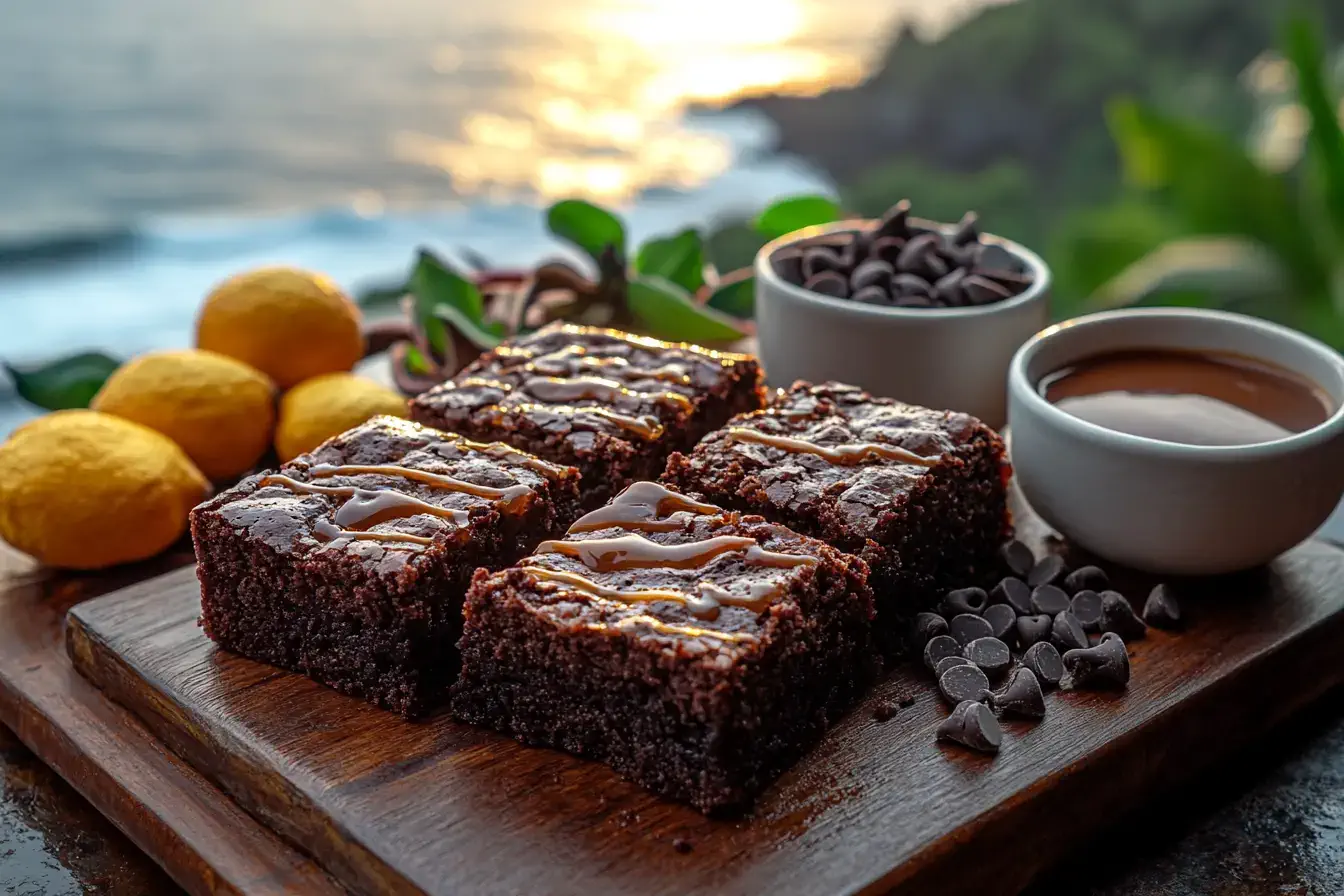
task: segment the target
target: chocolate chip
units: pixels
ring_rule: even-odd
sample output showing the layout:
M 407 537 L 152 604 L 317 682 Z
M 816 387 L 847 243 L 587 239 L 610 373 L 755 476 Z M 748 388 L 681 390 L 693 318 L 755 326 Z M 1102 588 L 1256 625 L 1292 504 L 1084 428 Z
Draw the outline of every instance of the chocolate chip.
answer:
M 947 262 L 932 249 L 924 253 L 912 270 L 925 276 L 932 281 L 936 281 L 949 273 L 950 268 Z M 934 235 L 935 246 L 938 239 L 937 235 Z
M 790 283 L 801 284 L 805 278 L 802 272 L 802 264 L 803 254 L 801 250 L 795 249 L 781 249 L 772 256 L 771 260 L 776 273 L 783 279 Z
M 1109 588 L 1109 580 L 1107 574 L 1098 567 L 1091 565 L 1079 567 L 1067 575 L 1063 582 L 1063 587 L 1071 594 L 1075 594 L 1080 591 L 1089 590 L 1100 592 Z
M 859 231 L 852 234 L 849 244 L 846 248 L 845 254 L 851 259 L 851 263 L 857 265 L 868 258 L 874 238 L 872 234 L 866 231 Z
M 1029 572 L 1026 578 L 1027 584 L 1034 588 L 1048 584 L 1055 584 L 1067 574 L 1067 566 L 1059 555 L 1048 555 L 1036 563 Z
M 958 224 L 950 233 L 947 238 L 948 243 L 957 246 L 979 241 L 978 217 L 974 211 L 967 211 Z
M 1006 715 L 1032 719 L 1044 718 L 1046 708 L 1042 685 L 1033 671 L 1023 665 L 1013 670 L 1003 688 L 991 694 L 990 703 L 997 710 Z
M 968 300 L 975 305 L 982 305 L 1002 301 L 1013 296 L 1010 291 L 995 281 L 972 273 L 962 281 L 961 288 Z
M 964 269 L 957 268 L 937 280 L 933 286 L 933 294 L 940 299 L 950 305 L 954 306 L 962 304 L 963 295 L 961 289 L 961 281 L 965 275 Z
M 950 656 L 962 657 L 962 644 L 955 639 L 948 635 L 939 635 L 930 639 L 925 645 L 923 652 L 923 662 L 930 671 L 934 671 L 939 660 Z
M 1159 584 L 1152 589 L 1143 609 L 1143 618 L 1148 624 L 1161 629 L 1177 630 L 1184 626 L 1179 606 L 1167 585 Z
M 925 276 L 930 271 L 927 262 L 930 257 L 937 257 L 932 255 L 937 246 L 939 238 L 935 233 L 925 233 L 908 240 L 906 244 L 896 261 L 895 266 L 898 271 L 915 273 Z M 945 269 L 937 276 L 947 273 Z
M 1033 672 L 1041 684 L 1046 687 L 1057 687 L 1062 679 L 1065 671 L 1059 652 L 1052 643 L 1042 640 L 1027 649 L 1022 658 L 1022 665 Z
M 688 854 L 693 851 L 694 847 L 693 841 L 685 838 L 675 838 L 673 841 L 673 847 L 675 851 L 681 854 Z
M 976 587 L 954 589 L 945 595 L 941 604 L 942 613 L 949 618 L 962 613 L 981 614 L 988 603 L 988 596 L 983 589 Z
M 993 627 L 981 616 L 968 613 L 962 613 L 949 620 L 949 634 L 960 644 L 964 646 L 979 638 L 993 637 Z
M 880 722 L 884 722 L 888 721 L 896 715 L 898 707 L 895 703 L 888 701 L 882 701 L 875 706 L 872 714 L 875 721 Z
M 1103 609 L 1101 596 L 1096 591 L 1088 590 L 1079 590 L 1071 600 L 1069 609 L 1087 632 L 1102 632 Z
M 906 242 L 905 238 L 901 237 L 884 236 L 873 240 L 869 248 L 868 257 L 886 262 L 894 268 L 894 264 Z
M 899 701 L 899 706 L 902 708 L 908 708 L 914 705 L 916 701 L 913 696 L 904 696 Z
M 998 551 L 998 556 L 1008 570 L 1019 579 L 1025 579 L 1036 564 L 1034 555 L 1030 548 L 1022 542 L 1017 540 L 1010 540 L 1002 545 Z
M 1103 613 L 1101 629 L 1105 632 L 1112 632 L 1127 640 L 1140 640 L 1146 636 L 1146 624 L 1137 616 L 1128 600 L 1118 592 L 1111 590 L 1101 592 Z
M 865 287 L 877 285 L 886 288 L 894 274 L 893 266 L 884 261 L 871 259 L 862 262 L 856 267 L 850 277 L 850 287 L 857 292 Z
M 977 274 L 993 278 L 998 278 L 1000 272 L 1015 273 L 1019 270 L 1019 263 L 1014 255 L 1000 244 L 991 242 L 985 243 L 980 259 Z
M 939 678 L 944 672 L 953 667 L 959 665 L 975 665 L 972 661 L 963 655 L 944 657 L 937 662 L 934 668 L 935 678 Z
M 839 298 L 847 298 L 849 294 L 848 282 L 843 274 L 833 271 L 823 271 L 807 278 L 803 285 L 807 289 L 814 292 Z
M 951 713 L 937 728 L 936 735 L 938 740 L 952 742 L 978 751 L 996 753 L 1002 744 L 1002 730 L 992 712 L 982 702 L 965 701 L 956 706 Z
M 913 628 L 913 646 L 918 650 L 922 650 L 929 640 L 939 635 L 945 635 L 948 631 L 947 621 L 940 615 L 928 612 L 922 612 L 916 615 Z
M 989 698 L 989 681 L 986 675 L 979 667 L 969 664 L 951 666 L 938 677 L 938 686 L 940 693 L 948 703 L 955 705 L 963 701 L 983 701 Z
M 1101 641 L 1095 647 L 1069 650 L 1063 654 L 1063 664 L 1071 676 L 1073 687 L 1090 689 L 1124 687 L 1130 679 L 1130 668 L 1127 649 L 1121 637 L 1112 632 L 1102 635 Z
M 996 638 L 1010 644 L 1016 640 L 1016 624 L 1017 614 L 1011 606 L 1001 603 L 991 605 L 985 609 L 983 616 L 990 624 Z
M 903 199 L 894 205 L 883 215 L 874 232 L 875 237 L 906 237 L 908 233 L 908 219 L 911 207 L 909 200 Z
M 805 280 L 810 279 L 821 273 L 826 272 L 844 273 L 845 269 L 844 262 L 839 251 L 833 248 L 824 246 L 813 246 L 802 249 L 801 271 Z
M 963 655 L 981 669 L 991 679 L 997 678 L 1007 671 L 1012 662 L 1011 651 L 1004 642 L 994 637 L 981 637 L 965 645 Z
M 1018 644 L 1024 649 L 1049 638 L 1053 625 L 1053 620 L 1051 616 L 1042 614 L 1023 616 L 1019 617 L 1016 624 Z
M 919 295 L 905 295 L 894 299 L 890 302 L 894 307 L 909 308 L 926 308 L 935 307 L 936 303 L 931 299 L 927 297 Z
M 1064 650 L 1086 648 L 1089 643 L 1087 636 L 1076 617 L 1067 609 L 1057 614 L 1052 621 L 1051 640 L 1055 645 Z
M 1034 613 L 1053 616 L 1069 607 L 1070 600 L 1067 594 L 1059 587 L 1047 584 L 1034 588 L 1031 594 L 1031 606 Z
M 854 301 L 861 304 L 884 306 L 889 306 L 893 304 L 891 296 L 882 285 L 870 285 L 856 291 L 850 298 Z
M 917 275 L 908 273 L 898 273 L 891 278 L 890 287 L 893 296 L 911 296 L 928 297 L 932 295 L 932 287 L 930 283 Z
M 1022 580 L 1012 577 L 1004 577 L 989 594 L 991 602 L 1005 604 L 1013 609 L 1017 615 L 1029 615 L 1033 612 L 1031 604 L 1031 589 Z

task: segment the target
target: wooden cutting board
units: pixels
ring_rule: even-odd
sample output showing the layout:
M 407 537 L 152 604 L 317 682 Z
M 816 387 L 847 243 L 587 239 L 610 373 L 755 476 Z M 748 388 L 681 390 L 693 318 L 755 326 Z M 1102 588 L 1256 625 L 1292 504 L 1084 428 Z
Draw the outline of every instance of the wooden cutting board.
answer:
M 1264 571 L 1184 586 L 1192 628 L 1178 636 L 1160 632 L 1133 644 L 1133 680 L 1125 693 L 1056 693 L 1042 723 L 1007 723 L 1003 751 L 993 759 L 935 743 L 933 731 L 945 713 L 927 677 L 915 669 L 900 669 L 841 722 L 817 749 L 771 789 L 748 819 L 722 821 L 652 797 L 598 764 L 534 748 L 445 719 L 412 725 L 296 676 L 219 651 L 199 631 L 197 582 L 188 568 L 74 607 L 68 624 L 69 648 L 77 668 L 140 717 L 168 745 L 356 892 L 607 894 L 934 892 L 1013 893 L 1080 841 L 1147 797 L 1247 744 L 1344 679 L 1337 653 L 1344 634 L 1344 550 L 1317 541 L 1301 546 Z M 884 724 L 872 716 L 877 702 L 914 698 Z M 1039 546 L 1050 540 L 1039 521 L 1019 513 L 1020 527 Z M 1120 579 L 1121 587 L 1140 601 L 1150 582 Z

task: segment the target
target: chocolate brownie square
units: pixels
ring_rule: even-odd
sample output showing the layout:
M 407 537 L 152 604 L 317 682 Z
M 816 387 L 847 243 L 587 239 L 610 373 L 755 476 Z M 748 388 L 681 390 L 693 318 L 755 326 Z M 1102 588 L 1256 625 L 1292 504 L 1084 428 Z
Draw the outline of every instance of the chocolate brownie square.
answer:
M 411 413 L 417 421 L 484 441 L 499 440 L 554 462 L 579 467 L 585 507 L 599 506 L 633 480 L 657 478 L 671 450 L 688 450 L 705 434 L 736 414 L 763 406 L 760 364 L 751 356 L 714 351 L 686 344 L 673 344 L 608 329 L 556 324 L 488 351 L 450 380 L 411 400 Z
M 396 418 L 381 417 L 356 427 L 274 471 L 252 476 L 191 511 L 191 524 L 202 594 L 202 623 L 207 635 L 226 650 L 307 675 L 338 690 L 412 718 L 440 705 L 457 670 L 463 595 L 477 567 L 505 568 L 578 516 L 578 471 L 543 461 L 507 446 L 480 444 Z
M 466 600 L 461 677 L 453 689 L 451 711 L 461 720 L 502 731 L 527 744 L 552 747 L 600 760 L 656 794 L 688 802 L 705 813 L 739 811 L 820 739 L 826 727 L 875 679 L 880 663 L 871 638 L 872 599 L 863 562 L 757 516 L 745 516 L 687 499 L 653 482 L 640 482 L 574 524 L 564 539 L 542 543 L 534 554 L 504 572 L 478 572 Z
M 1002 439 L 991 429 L 967 414 L 929 409 L 873 396 L 852 385 L 798 383 L 776 395 L 768 409 L 736 417 L 723 429 L 710 434 L 688 455 L 677 453 L 670 458 L 662 481 L 688 494 L 736 510 L 757 513 L 861 557 L 868 563 L 877 603 L 879 640 L 889 654 L 899 653 L 907 618 L 930 605 L 948 588 L 979 583 L 994 570 L 995 548 L 1012 532 L 1006 502 L 1007 467 Z

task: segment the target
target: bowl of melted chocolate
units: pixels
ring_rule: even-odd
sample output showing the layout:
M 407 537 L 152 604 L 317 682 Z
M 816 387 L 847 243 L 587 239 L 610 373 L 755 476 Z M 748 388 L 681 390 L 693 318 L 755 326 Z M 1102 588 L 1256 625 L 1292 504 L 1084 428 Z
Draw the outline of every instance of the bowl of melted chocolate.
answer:
M 1066 537 L 1104 558 L 1164 575 L 1228 573 L 1266 563 L 1311 535 L 1325 521 L 1344 495 L 1344 358 L 1324 344 L 1287 328 L 1241 315 L 1206 310 L 1153 308 L 1101 313 L 1054 325 L 1027 342 L 1015 356 L 1008 381 L 1012 460 L 1020 488 L 1033 507 Z

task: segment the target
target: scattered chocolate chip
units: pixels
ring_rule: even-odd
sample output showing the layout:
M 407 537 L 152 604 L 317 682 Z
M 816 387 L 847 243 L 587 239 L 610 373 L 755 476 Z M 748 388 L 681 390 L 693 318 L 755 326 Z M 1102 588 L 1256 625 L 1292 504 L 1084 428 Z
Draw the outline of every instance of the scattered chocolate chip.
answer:
M 895 266 L 897 270 L 925 275 L 931 272 L 926 263 L 930 257 L 937 258 L 931 254 L 936 249 L 939 239 L 938 235 L 931 233 L 925 233 L 909 239 L 896 261 Z M 945 265 L 942 273 L 946 274 Z M 943 274 L 937 274 L 935 278 Z
M 971 642 L 964 647 L 963 655 L 983 671 L 991 679 L 996 679 L 1006 672 L 1012 661 L 1011 651 L 1004 642 L 994 637 L 982 637 Z
M 862 262 L 856 267 L 850 277 L 850 287 L 857 292 L 867 286 L 879 286 L 886 288 L 895 272 L 892 265 L 880 260 L 874 260 L 870 259 Z
M 982 305 L 1002 301 L 1011 297 L 1013 293 L 995 281 L 974 273 L 965 277 L 961 285 L 961 289 L 971 303 L 975 305 Z
M 980 702 L 964 701 L 956 706 L 951 713 L 937 728 L 936 736 L 938 740 L 951 742 L 979 751 L 996 753 L 1002 744 L 1002 730 L 990 709 Z
M 937 662 L 945 657 L 954 656 L 960 657 L 962 653 L 962 644 L 955 639 L 948 635 L 939 635 L 930 639 L 926 644 L 923 651 L 923 662 L 930 671 L 935 671 Z
M 895 296 L 904 296 L 930 297 L 932 293 L 932 287 L 930 283 L 917 275 L 908 273 L 899 273 L 891 278 L 890 285 L 891 292 Z
M 1002 545 L 998 551 L 998 556 L 1008 570 L 1019 579 L 1025 579 L 1036 564 L 1035 556 L 1029 547 L 1021 541 L 1011 540 Z
M 957 665 L 975 665 L 972 661 L 963 655 L 945 657 L 939 660 L 934 667 L 935 678 L 941 677 L 941 675 L 949 669 Z
M 1102 628 L 1103 632 L 1112 632 L 1127 640 L 1140 640 L 1146 636 L 1146 624 L 1139 618 L 1126 598 L 1118 592 L 1110 590 L 1101 592 L 1103 613 Z
M 888 721 L 896 715 L 898 709 L 897 704 L 889 701 L 882 701 L 875 706 L 872 715 L 874 720 L 878 722 L 884 722 Z
M 1179 606 L 1168 585 L 1160 584 L 1152 589 L 1143 609 L 1143 618 L 1148 624 L 1160 629 L 1177 630 L 1182 627 L 1183 622 Z
M 681 854 L 688 854 L 693 851 L 694 847 L 693 841 L 688 839 L 679 837 L 674 839 L 673 844 L 675 851 Z
M 988 596 L 983 589 L 976 587 L 951 590 L 944 596 L 941 606 L 942 613 L 949 618 L 962 613 L 981 614 L 988 603 Z
M 995 279 L 999 278 L 1000 273 L 1017 273 L 1018 262 L 1014 255 L 997 242 L 985 243 L 979 262 L 977 274 Z
M 804 288 L 814 292 L 839 298 L 846 298 L 850 295 L 847 281 L 843 274 L 832 271 L 823 271 L 809 277 L 803 284 Z
M 993 637 L 993 629 L 990 623 L 980 616 L 969 613 L 962 613 L 949 620 L 949 633 L 962 647 L 979 638 L 988 637 Z
M 850 297 L 854 301 L 861 304 L 877 305 L 881 306 L 892 305 L 893 301 L 890 295 L 884 287 L 879 285 L 869 285 L 858 290 Z
M 950 667 L 938 677 L 938 686 L 940 693 L 947 702 L 954 705 L 964 701 L 982 701 L 989 698 L 989 680 L 984 672 L 977 666 L 969 664 Z
M 1004 577 L 994 588 L 989 595 L 991 602 L 1005 604 L 1012 608 L 1017 615 L 1032 615 L 1031 598 L 1031 589 L 1020 579 L 1012 577 Z
M 1053 620 L 1051 616 L 1042 614 L 1023 616 L 1019 617 L 1016 624 L 1018 644 L 1024 649 L 1049 638 L 1053 625 Z
M 960 246 L 979 241 L 979 232 L 977 227 L 978 217 L 974 211 L 967 211 L 960 221 L 947 237 L 948 243 L 954 246 Z
M 883 236 L 873 240 L 868 253 L 868 257 L 886 262 L 894 267 L 895 260 L 899 257 L 900 252 L 904 247 L 906 240 L 902 237 Z
M 1130 668 L 1127 649 L 1121 637 L 1112 632 L 1102 635 L 1101 641 L 1095 646 L 1084 649 L 1075 649 L 1065 652 L 1062 659 L 1065 667 L 1069 673 L 1074 687 L 1091 689 L 1125 687 L 1130 677 Z
M 843 276 L 845 271 L 843 260 L 838 251 L 824 246 L 812 246 L 803 250 L 801 262 L 801 270 L 804 282 L 824 272 L 833 272 Z
M 1063 582 L 1063 588 L 1071 594 L 1086 590 L 1099 592 L 1109 588 L 1109 579 L 1106 573 L 1098 567 L 1091 565 L 1077 568 L 1066 576 Z
M 1062 679 L 1065 671 L 1060 654 L 1055 646 L 1049 642 L 1042 640 L 1027 649 L 1022 658 L 1022 665 L 1033 672 L 1040 683 L 1046 687 L 1057 687 Z
M 1098 632 L 1102 630 L 1103 609 L 1101 596 L 1095 590 L 1080 590 L 1074 595 L 1069 608 L 1086 632 Z
M 1054 585 L 1065 576 L 1067 572 L 1066 564 L 1059 555 L 1048 555 L 1036 563 L 1029 572 L 1026 578 L 1027 584 L 1033 588 L 1049 584 Z
M 805 278 L 802 272 L 802 264 L 803 254 L 801 250 L 786 248 L 776 252 L 771 258 L 772 264 L 777 274 L 783 279 L 792 283 L 802 283 Z
M 1054 585 L 1047 584 L 1034 588 L 1031 594 L 1031 607 L 1034 613 L 1053 616 L 1069 607 L 1070 600 L 1066 592 Z
M 1016 640 L 1016 624 L 1017 614 L 1012 606 L 1002 603 L 997 603 L 989 605 L 985 610 L 983 616 L 990 624 L 995 638 L 1010 644 Z
M 906 237 L 908 233 L 908 219 L 911 207 L 909 200 L 902 199 L 888 210 L 880 220 L 874 232 L 876 237 Z
M 920 650 L 935 636 L 947 634 L 948 628 L 947 621 L 941 616 L 935 613 L 923 612 L 916 615 L 913 630 L 913 642 L 916 649 Z
M 1086 648 L 1089 643 L 1087 636 L 1076 617 L 1068 610 L 1063 610 L 1054 617 L 1051 630 L 1051 640 L 1055 645 L 1064 650 Z
M 961 290 L 961 281 L 965 275 L 964 269 L 956 268 L 936 281 L 933 286 L 933 295 L 938 299 L 951 306 L 963 305 L 963 294 Z
M 993 708 L 1006 715 L 1032 719 L 1044 718 L 1046 708 L 1042 685 L 1033 671 L 1025 666 L 1020 666 L 1012 671 L 1004 687 L 1000 690 L 991 694 L 990 703 Z

